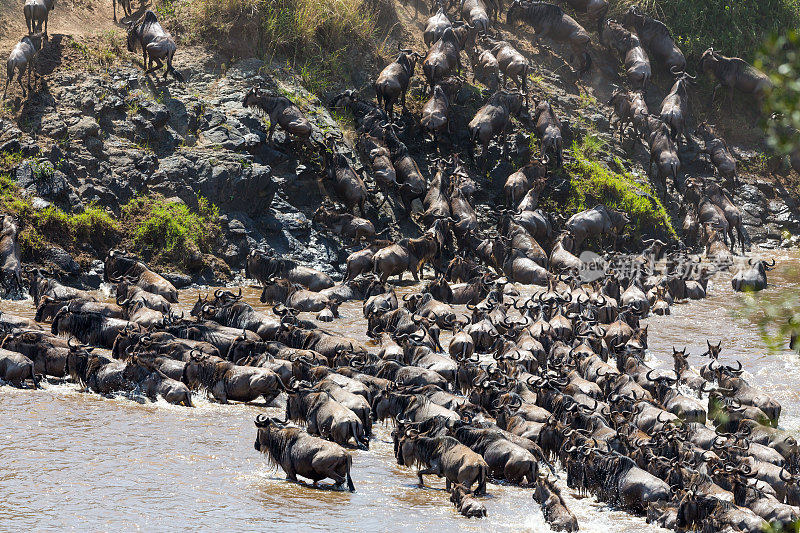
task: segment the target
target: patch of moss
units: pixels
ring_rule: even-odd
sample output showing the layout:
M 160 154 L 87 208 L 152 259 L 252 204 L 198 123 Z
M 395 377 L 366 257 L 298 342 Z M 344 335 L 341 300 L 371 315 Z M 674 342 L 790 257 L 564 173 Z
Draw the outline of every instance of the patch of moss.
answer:
M 634 175 L 626 172 L 616 172 L 597 160 L 595 156 L 604 145 L 601 139 L 593 135 L 586 135 L 579 141 L 574 142 L 569 152 L 571 157 L 570 161 L 565 162 L 564 169 L 570 176 L 569 189 L 563 205 L 570 215 L 601 204 L 614 209 L 626 212 L 631 220 L 627 230 L 633 240 L 639 240 L 643 235 L 673 238 L 677 237 L 669 216 L 663 205 L 649 184 L 637 179 Z M 624 168 L 622 160 L 615 160 L 617 168 Z

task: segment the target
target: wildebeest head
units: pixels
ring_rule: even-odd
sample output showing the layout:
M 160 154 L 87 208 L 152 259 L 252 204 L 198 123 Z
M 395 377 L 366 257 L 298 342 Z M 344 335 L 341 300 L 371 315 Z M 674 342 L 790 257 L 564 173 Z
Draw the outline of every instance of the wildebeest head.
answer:
M 268 113 L 272 110 L 277 103 L 279 99 L 276 95 L 268 91 L 263 90 L 259 88 L 252 87 L 245 95 L 242 101 L 242 107 L 257 107 Z

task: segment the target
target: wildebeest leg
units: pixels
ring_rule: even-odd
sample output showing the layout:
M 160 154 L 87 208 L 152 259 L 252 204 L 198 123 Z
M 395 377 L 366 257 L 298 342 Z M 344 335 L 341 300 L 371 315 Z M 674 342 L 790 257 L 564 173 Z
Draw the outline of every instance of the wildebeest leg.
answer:
M 49 40 L 49 37 L 47 31 L 48 27 L 49 13 L 48 11 L 44 19 L 44 34 L 45 40 Z
M 419 488 L 424 487 L 423 479 L 423 475 L 439 474 L 438 473 L 438 468 L 434 467 L 433 467 L 428 468 L 423 470 L 420 470 L 417 472 L 419 480 Z
M 712 94 L 708 104 L 708 107 L 711 107 L 713 104 L 717 90 L 721 87 L 721 84 L 717 84 L 712 92 Z
M 4 100 L 5 100 L 7 93 L 8 86 L 11 81 L 13 77 L 13 73 L 12 71 L 12 76 L 8 77 L 4 88 L 3 99 Z
M 116 24 L 117 21 L 116 10 L 117 0 L 112 0 L 113 6 L 113 19 Z
M 267 138 L 268 142 L 271 142 L 273 137 L 274 132 L 276 125 L 276 123 L 271 122 L 268 132 L 268 136 Z
M 22 81 L 22 77 L 23 77 L 25 73 L 24 70 L 20 70 L 19 73 L 18 78 L 18 82 L 22 90 L 22 94 L 23 98 L 26 97 L 27 93 L 26 92 Z
M 223 381 L 217 381 L 211 391 L 213 397 L 219 402 L 223 404 L 227 404 L 228 402 L 227 396 L 225 390 L 225 385 Z

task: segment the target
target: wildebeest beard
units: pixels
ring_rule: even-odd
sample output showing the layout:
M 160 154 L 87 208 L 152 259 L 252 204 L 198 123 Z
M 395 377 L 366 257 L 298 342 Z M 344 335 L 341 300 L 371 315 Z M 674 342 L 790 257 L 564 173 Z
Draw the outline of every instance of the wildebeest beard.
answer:
M 200 383 L 205 387 L 209 389 L 213 388 L 216 383 L 229 377 L 234 367 L 233 363 L 222 361 L 211 362 L 207 361 L 203 361 L 196 363 L 199 365 L 198 376 Z
M 268 464 L 274 468 L 281 468 L 282 464 L 291 463 L 291 458 L 290 454 L 291 446 L 302 434 L 302 430 L 298 428 L 280 428 L 269 427 L 265 428 L 259 428 L 257 437 L 261 446 L 260 451 L 266 455 Z M 265 434 L 267 437 L 266 447 L 264 447 L 260 437 Z

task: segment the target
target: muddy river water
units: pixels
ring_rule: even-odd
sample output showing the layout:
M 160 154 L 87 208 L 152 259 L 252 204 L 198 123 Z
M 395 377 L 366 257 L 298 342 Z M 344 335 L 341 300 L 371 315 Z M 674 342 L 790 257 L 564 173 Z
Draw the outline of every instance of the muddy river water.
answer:
M 0 530 L 48 530 L 52 529 L 173 531 L 178 530 L 285 531 L 550 531 L 528 489 L 490 484 L 485 502 L 489 517 L 480 522 L 460 517 L 449 502 L 444 483 L 425 476 L 432 488 L 417 489 L 415 471 L 395 465 L 388 426 L 378 426 L 369 451 L 354 451 L 352 476 L 357 493 L 322 490 L 286 482 L 282 472 L 270 470 L 262 456 L 253 449 L 255 415 L 264 411 L 278 416 L 280 410 L 256 405 L 217 405 L 197 395 L 195 409 L 172 406 L 162 402 L 140 404 L 124 398 L 110 399 L 78 391 L 74 385 L 47 385 L 36 391 L 0 387 Z M 723 342 L 723 357 L 741 359 L 749 381 L 767 391 L 782 403 L 781 427 L 800 434 L 800 358 L 791 352 L 769 353 L 754 327 L 745 320 L 731 318 L 743 301 L 730 288 L 730 273 L 712 279 L 707 300 L 672 307 L 672 316 L 648 318 L 651 365 L 671 365 L 671 345 L 688 348 L 692 365 L 702 365 L 706 339 Z M 576 499 L 561 478 L 562 492 L 584 531 L 609 532 L 656 530 L 642 519 L 611 508 L 593 498 Z M 770 288 L 758 297 L 772 300 L 789 290 L 800 291 L 800 254 L 777 252 L 778 267 L 769 274 Z M 332 325 L 349 335 L 367 341 L 359 302 L 342 305 L 342 318 Z M 32 302 L 0 302 L 1 310 L 32 317 Z M 198 293 L 194 290 L 181 293 L 182 305 L 189 306 Z M 256 289 L 245 291 L 252 305 L 259 307 Z

